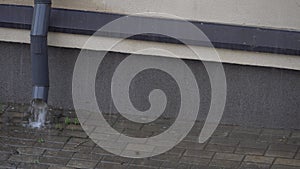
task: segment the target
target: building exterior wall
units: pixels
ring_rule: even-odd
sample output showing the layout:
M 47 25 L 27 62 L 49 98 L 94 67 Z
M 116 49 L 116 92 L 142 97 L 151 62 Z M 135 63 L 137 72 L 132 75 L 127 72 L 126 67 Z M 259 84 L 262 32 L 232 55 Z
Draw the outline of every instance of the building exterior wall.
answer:
M 222 120 L 222 124 L 232 124 L 246 126 L 282 128 L 295 128 L 300 129 L 299 117 L 300 105 L 299 107 L 300 77 L 300 71 L 252 66 L 245 66 L 233 64 L 223 64 L 226 76 L 227 86 L 227 97 L 225 109 Z M 8 102 L 28 103 L 31 98 L 31 66 L 29 45 L 16 43 L 8 43 L 0 42 L 0 65 L 1 69 L 0 74 L 0 102 Z M 56 107 L 69 108 L 73 109 L 72 96 L 72 78 L 75 62 L 80 51 L 77 49 L 50 47 L 49 53 L 50 73 L 50 81 L 49 104 Z M 163 90 L 166 94 L 169 102 L 173 105 L 166 109 L 165 116 L 176 116 L 176 105 L 178 105 L 179 97 L 174 83 L 168 77 L 156 72 L 145 72 L 147 76 L 143 76 L 143 82 L 133 78 L 131 95 L 140 97 L 132 97 L 132 102 L 141 109 L 147 108 L 147 101 L 144 100 L 149 96 L 144 92 L 153 89 L 156 80 L 160 81 L 158 88 Z M 98 70 L 98 74 L 96 82 L 96 94 L 100 106 L 104 112 L 116 113 L 117 111 L 112 105 L 112 101 L 110 97 L 110 81 L 115 68 L 127 55 L 113 52 L 107 55 Z M 199 85 L 200 95 L 201 100 L 198 120 L 204 120 L 208 111 L 210 103 L 210 86 L 207 74 L 203 65 L 200 61 L 184 60 L 194 74 Z M 172 63 L 173 58 L 163 58 Z M 152 56 L 139 56 L 142 57 L 154 57 Z M 184 71 L 181 76 L 184 78 Z M 211 62 L 209 64 L 215 64 Z
M 298 52 L 293 54 L 281 52 L 267 52 L 236 50 L 220 48 L 216 49 L 223 64 L 227 80 L 227 100 L 222 123 L 246 126 L 285 128 L 293 128 L 300 129 L 299 117 L 300 65 L 299 49 L 296 45 L 300 40 L 294 38 L 295 42 L 290 45 Z M 253 0 L 249 1 L 241 0 L 191 0 L 187 1 L 173 0 L 134 0 L 130 1 L 110 0 L 53 0 L 53 7 L 58 8 L 80 10 L 80 12 L 88 11 L 103 12 L 110 14 L 131 14 L 143 12 L 159 12 L 175 15 L 188 20 L 203 22 L 228 24 L 232 27 L 239 26 L 243 32 L 243 26 L 251 26 L 255 29 L 270 28 L 299 37 L 300 27 L 299 17 L 300 13 L 300 0 Z M 0 28 L 0 102 L 11 102 L 28 103 L 31 98 L 31 65 L 29 49 L 30 36 L 28 23 L 19 23 L 19 26 L 23 24 L 28 28 L 13 27 L 6 23 L 5 17 L 0 17 L 0 21 L 4 26 Z M 110 52 L 101 68 L 104 76 L 99 77 L 96 85 L 97 97 L 102 101 L 101 105 L 104 111 L 116 113 L 116 108 L 106 105 L 113 105 L 110 96 L 110 84 L 111 74 L 115 67 L 126 57 L 126 53 L 136 53 L 140 58 L 147 57 L 151 58 L 158 56 L 171 62 L 173 58 L 167 53 L 158 51 L 154 53 L 145 51 L 135 52 L 141 49 L 152 47 L 172 50 L 177 52 L 179 57 L 183 59 L 195 75 L 200 88 L 201 103 L 198 120 L 204 120 L 210 104 L 210 84 L 205 70 L 201 61 L 192 59 L 183 45 L 141 40 L 126 40 Z M 86 34 L 54 31 L 49 33 L 50 86 L 49 104 L 56 107 L 73 108 L 72 97 L 72 78 L 75 62 L 79 53 L 87 40 L 92 35 Z M 152 83 L 157 77 L 162 82 L 159 87 L 164 90 L 172 103 L 178 103 L 178 92 L 174 91 L 176 85 L 166 76 L 153 72 L 148 72 L 149 76 L 141 83 L 134 81 L 132 95 L 144 92 L 153 88 Z M 119 38 L 107 37 L 98 37 L 96 42 L 102 45 L 90 45 L 84 47 L 87 49 L 101 52 L 109 50 L 107 45 Z M 213 48 L 198 46 L 192 46 L 203 55 L 202 61 L 208 64 L 214 64 L 215 60 L 208 54 Z M 1 0 L 0 4 L 29 5 L 33 4 L 32 0 Z M 145 100 L 144 96 L 136 97 L 131 101 L 142 109 L 147 108 L 147 104 L 140 100 Z M 174 116 L 176 106 L 167 108 L 165 116 Z M 22 17 L 21 21 L 30 20 Z M 232 41 L 229 37 L 228 42 Z

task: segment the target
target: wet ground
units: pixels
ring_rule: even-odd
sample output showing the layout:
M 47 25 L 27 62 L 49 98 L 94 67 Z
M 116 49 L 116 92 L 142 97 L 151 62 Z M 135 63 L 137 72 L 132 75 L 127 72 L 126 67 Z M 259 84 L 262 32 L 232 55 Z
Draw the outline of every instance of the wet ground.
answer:
M 0 137 L 0 168 L 35 168 L 42 169 L 46 168 L 51 169 L 88 168 L 111 169 L 156 169 L 154 168 L 169 169 L 179 168 L 186 169 L 215 169 L 228 168 L 232 169 L 236 168 L 243 169 L 300 169 L 300 130 L 288 130 L 256 128 L 247 128 L 236 126 L 220 125 L 210 139 L 202 145 L 196 142 L 202 124 L 198 121 L 193 129 L 185 139 L 171 150 L 161 155 L 156 156 L 144 159 L 133 159 L 115 156 L 107 152 L 95 144 L 85 133 L 81 127 L 74 111 L 55 109 L 50 109 L 50 114 L 49 119 L 51 122 L 45 129 L 33 129 L 23 126 L 24 114 L 28 109 L 28 105 L 4 104 L 0 104 L 0 120 L 1 124 Z M 138 125 L 129 123 L 119 116 L 115 115 L 105 115 L 110 124 L 117 130 L 128 135 L 149 136 L 153 135 L 167 128 L 172 119 L 161 119 L 160 122 L 154 125 Z

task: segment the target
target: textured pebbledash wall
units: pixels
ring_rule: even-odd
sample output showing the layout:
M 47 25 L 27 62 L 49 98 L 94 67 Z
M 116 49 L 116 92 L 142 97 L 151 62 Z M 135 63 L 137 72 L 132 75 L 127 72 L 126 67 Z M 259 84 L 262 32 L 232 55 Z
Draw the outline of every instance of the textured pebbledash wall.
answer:
M 227 79 L 227 101 L 222 121 L 222 123 L 229 124 L 236 124 L 244 126 L 284 128 L 296 128 L 300 129 L 299 117 L 300 108 L 299 104 L 300 100 L 300 72 L 291 70 L 229 64 L 223 64 Z M 28 103 L 31 98 L 31 64 L 28 44 L 10 43 L 0 42 L 0 102 L 9 102 Z M 73 108 L 72 97 L 72 78 L 74 65 L 80 50 L 67 48 L 59 48 L 49 47 L 50 77 L 50 86 L 49 104 L 56 107 Z M 168 104 L 165 113 L 166 116 L 175 116 L 178 108 L 179 94 L 176 85 L 168 75 L 159 71 L 143 71 L 143 78 L 136 77 L 132 82 L 130 93 L 132 97 L 132 103 L 141 110 L 147 109 L 149 105 L 146 99 L 148 97 L 147 92 L 155 88 L 162 89 L 166 94 L 168 98 Z M 98 70 L 98 74 L 96 84 L 96 93 L 100 108 L 105 112 L 116 112 L 110 97 L 110 82 L 113 71 L 116 67 L 126 56 L 126 54 L 116 53 L 110 53 L 106 57 Z M 197 61 L 186 61 L 186 62 L 195 75 L 200 89 L 201 102 L 198 120 L 204 120 L 210 104 L 210 87 L 207 74 L 201 62 Z M 167 59 L 172 63 L 172 58 Z

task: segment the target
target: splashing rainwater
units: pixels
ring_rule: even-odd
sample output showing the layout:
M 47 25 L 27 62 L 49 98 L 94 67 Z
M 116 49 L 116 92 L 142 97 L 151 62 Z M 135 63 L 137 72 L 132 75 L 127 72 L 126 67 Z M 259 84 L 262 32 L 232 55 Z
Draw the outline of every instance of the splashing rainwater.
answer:
M 36 128 L 40 128 L 44 126 L 46 121 L 47 111 L 48 113 L 48 107 L 47 103 L 42 100 L 38 99 L 36 99 L 31 102 L 30 112 L 29 110 L 30 115 L 29 120 L 29 127 Z

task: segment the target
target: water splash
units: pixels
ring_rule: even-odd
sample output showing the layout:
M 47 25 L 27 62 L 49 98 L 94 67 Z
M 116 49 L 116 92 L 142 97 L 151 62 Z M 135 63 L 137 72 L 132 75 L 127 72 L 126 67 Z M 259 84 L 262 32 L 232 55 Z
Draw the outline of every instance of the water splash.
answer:
M 47 103 L 42 100 L 38 99 L 34 99 L 36 100 L 32 100 L 31 105 L 29 112 L 30 114 L 29 118 L 29 122 L 28 126 L 34 128 L 40 128 L 45 126 L 46 120 L 48 110 L 48 106 Z

